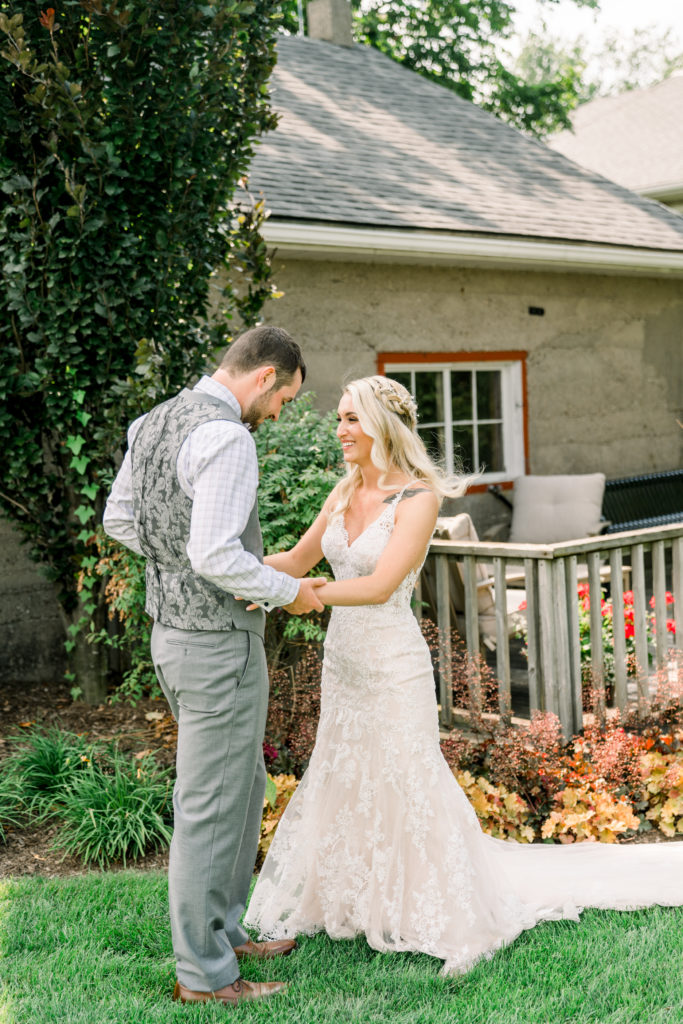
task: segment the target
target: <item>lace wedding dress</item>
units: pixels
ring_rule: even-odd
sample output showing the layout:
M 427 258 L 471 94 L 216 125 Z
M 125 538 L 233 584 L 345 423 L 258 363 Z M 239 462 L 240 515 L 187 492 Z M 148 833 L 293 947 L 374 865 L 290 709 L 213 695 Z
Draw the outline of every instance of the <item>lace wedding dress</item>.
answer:
M 266 938 L 283 938 L 325 930 L 332 938 L 349 938 L 363 932 L 372 948 L 384 951 L 420 951 L 443 959 L 446 973 L 461 973 L 543 919 L 577 918 L 582 907 L 633 909 L 654 904 L 683 905 L 683 843 L 614 846 L 584 842 L 573 846 L 524 845 L 495 839 L 482 832 L 475 813 L 441 755 L 431 658 L 409 603 L 418 573 L 412 571 L 384 605 L 333 608 L 325 646 L 320 723 L 310 765 L 282 818 L 254 890 L 244 921 Z M 341 516 L 331 522 L 323 537 L 323 550 L 338 580 L 371 574 L 392 532 L 399 492 L 374 523 L 350 544 Z

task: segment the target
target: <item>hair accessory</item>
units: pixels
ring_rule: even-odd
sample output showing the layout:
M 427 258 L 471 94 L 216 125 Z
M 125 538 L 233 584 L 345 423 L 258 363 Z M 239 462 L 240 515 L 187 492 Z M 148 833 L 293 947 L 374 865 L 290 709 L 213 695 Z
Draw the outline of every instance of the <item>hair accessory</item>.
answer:
M 397 389 L 396 384 L 388 378 L 380 377 L 372 377 L 371 384 L 374 392 L 381 400 L 387 409 L 400 417 L 411 429 L 415 429 L 417 422 L 417 406 L 411 395 L 401 385 L 401 393 Z

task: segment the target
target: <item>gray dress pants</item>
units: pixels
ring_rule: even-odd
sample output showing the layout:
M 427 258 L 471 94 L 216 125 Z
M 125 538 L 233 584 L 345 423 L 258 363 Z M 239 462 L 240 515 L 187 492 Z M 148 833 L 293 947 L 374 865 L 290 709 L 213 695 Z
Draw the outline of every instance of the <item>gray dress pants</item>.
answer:
M 169 905 L 178 982 L 195 991 L 214 991 L 235 981 L 240 972 L 233 949 L 249 937 L 239 922 L 248 896 L 257 850 L 266 779 L 262 749 L 268 702 L 268 678 L 263 642 L 259 635 L 243 630 L 221 631 L 194 631 L 171 628 L 155 622 L 152 633 L 152 656 L 158 679 L 178 724 L 177 779 L 174 791 L 174 829 L 169 866 Z

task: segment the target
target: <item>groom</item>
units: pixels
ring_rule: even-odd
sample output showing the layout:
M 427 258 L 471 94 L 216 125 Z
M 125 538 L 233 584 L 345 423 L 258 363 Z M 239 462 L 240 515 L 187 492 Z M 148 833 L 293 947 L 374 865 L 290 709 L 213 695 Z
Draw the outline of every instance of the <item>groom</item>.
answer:
M 216 373 L 158 406 L 132 424 L 128 433 L 129 448 L 113 486 L 104 514 L 105 532 L 146 558 L 147 610 L 154 620 L 151 645 L 156 674 L 178 724 L 177 777 L 174 793 L 174 830 L 169 863 L 169 902 L 177 976 L 174 997 L 184 1002 L 218 1001 L 228 1004 L 270 996 L 286 987 L 280 983 L 250 983 L 240 978 L 238 960 L 245 956 L 269 958 L 291 952 L 294 941 L 253 943 L 240 924 L 255 863 L 266 779 L 262 752 L 269 684 L 263 642 L 265 610 L 280 605 L 293 615 L 323 608 L 314 591 L 324 580 L 293 578 L 264 565 L 257 507 L 258 465 L 252 432 L 267 419 L 278 419 L 282 406 L 296 396 L 307 372 L 299 347 L 282 328 L 263 326 L 248 331 L 231 344 Z M 233 595 L 249 599 L 256 607 L 251 610 Z

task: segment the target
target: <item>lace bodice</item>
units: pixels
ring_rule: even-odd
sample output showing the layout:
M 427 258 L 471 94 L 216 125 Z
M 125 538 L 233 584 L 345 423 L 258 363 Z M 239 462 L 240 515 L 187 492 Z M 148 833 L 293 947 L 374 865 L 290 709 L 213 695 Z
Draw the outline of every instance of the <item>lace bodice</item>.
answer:
M 335 580 L 345 580 L 368 575 L 373 572 L 393 532 L 396 508 L 404 492 L 403 487 L 385 507 L 379 515 L 351 544 L 341 514 L 331 521 L 322 537 L 322 551 L 333 569 Z M 383 605 L 363 606 L 363 614 L 367 615 L 369 609 L 381 610 L 394 616 L 397 611 L 410 612 L 410 601 L 420 569 L 410 571 L 388 600 Z M 333 612 L 353 612 L 351 608 L 336 608 Z

